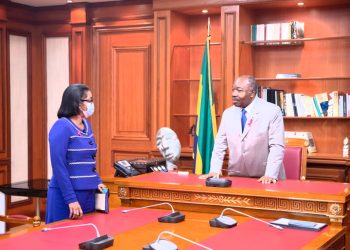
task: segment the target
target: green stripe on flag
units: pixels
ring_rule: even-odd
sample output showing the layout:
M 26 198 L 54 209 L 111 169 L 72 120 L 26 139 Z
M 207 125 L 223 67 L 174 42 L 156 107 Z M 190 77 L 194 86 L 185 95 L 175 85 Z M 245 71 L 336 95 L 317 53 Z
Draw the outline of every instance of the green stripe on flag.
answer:
M 209 44 L 210 36 L 207 39 L 203 57 L 201 73 L 198 92 L 197 113 L 197 119 L 194 150 L 195 154 L 194 161 L 195 159 L 195 167 L 194 172 L 197 174 L 205 174 L 209 172 L 210 168 L 210 164 L 211 156 L 214 144 L 214 140 L 217 132 L 214 97 L 212 83 L 211 68 L 210 57 Z

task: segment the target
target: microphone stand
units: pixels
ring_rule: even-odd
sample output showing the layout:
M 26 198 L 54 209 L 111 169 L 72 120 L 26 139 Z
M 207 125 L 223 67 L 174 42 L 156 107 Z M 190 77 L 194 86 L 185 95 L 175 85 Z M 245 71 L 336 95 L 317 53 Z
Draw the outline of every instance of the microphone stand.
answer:
M 237 213 L 242 215 L 245 216 L 246 216 L 253 219 L 266 224 L 280 230 L 283 230 L 283 227 L 276 225 L 273 224 L 252 216 L 248 214 L 244 213 L 232 208 L 225 208 L 222 212 L 219 218 L 215 218 L 217 219 L 225 217 L 224 214 L 225 211 L 230 210 Z
M 175 211 L 173 207 L 170 203 L 159 203 L 157 204 L 150 205 L 142 207 L 141 207 L 130 209 L 122 210 L 121 212 L 123 213 L 127 213 L 133 211 L 140 210 L 146 208 L 154 207 L 164 205 L 169 205 L 171 207 L 172 211 L 173 214 Z
M 79 247 L 80 249 L 91 250 L 98 250 L 113 246 L 114 240 L 114 238 L 110 237 L 106 234 L 101 236 L 99 231 L 95 224 L 91 223 L 86 223 L 88 224 L 80 224 L 67 226 L 55 227 L 49 227 L 51 228 L 46 227 L 42 229 L 42 232 L 47 232 L 52 230 L 56 230 L 72 228 L 79 227 L 87 226 L 91 226 L 95 229 L 97 237 L 93 239 L 80 243 L 79 242 Z
M 155 204 L 137 208 L 123 210 L 120 212 L 125 213 L 127 213 L 133 211 L 140 210 L 146 208 L 154 207 L 164 205 L 168 205 L 171 207 L 172 211 L 172 213 L 168 215 L 161 217 L 158 218 L 158 221 L 164 223 L 177 223 L 185 220 L 185 215 L 179 212 L 175 212 L 175 211 L 173 207 L 170 203 L 158 203 L 160 204 Z
M 47 232 L 48 231 L 62 229 L 71 228 L 87 226 L 91 226 L 94 227 L 94 228 L 96 232 L 97 237 L 100 237 L 100 234 L 96 226 L 92 223 L 89 223 L 85 224 L 81 224 L 68 226 L 56 227 L 48 228 L 46 227 L 42 229 L 43 232 Z

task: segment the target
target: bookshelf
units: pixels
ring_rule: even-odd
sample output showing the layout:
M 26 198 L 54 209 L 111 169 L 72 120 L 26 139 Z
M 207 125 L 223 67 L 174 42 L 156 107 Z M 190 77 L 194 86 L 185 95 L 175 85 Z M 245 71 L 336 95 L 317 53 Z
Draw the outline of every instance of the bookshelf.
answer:
M 260 85 L 267 88 L 280 89 L 288 93 L 298 93 L 313 96 L 320 93 L 336 91 L 350 94 L 350 66 L 348 58 L 350 52 L 350 4 L 316 5 L 309 7 L 290 7 L 274 6 L 270 8 L 266 5 L 241 6 L 240 12 L 239 39 L 239 74 L 253 74 Z M 285 117 L 284 121 L 286 131 L 308 131 L 312 132 L 317 148 L 317 153 L 308 157 L 308 171 L 310 179 L 320 179 L 340 181 L 348 181 L 348 159 L 342 157 L 343 138 L 350 135 L 350 117 Z M 250 25 L 261 23 L 281 23 L 296 20 L 304 22 L 304 38 L 285 40 L 267 41 L 274 44 L 266 44 L 266 41 L 250 41 Z M 301 74 L 301 78 L 275 79 L 276 73 L 296 73 Z M 286 41 L 296 44 L 281 44 Z
M 177 134 L 182 146 L 182 152 L 188 152 L 192 151 L 193 145 L 193 130 L 191 130 L 196 121 L 196 116 L 198 89 L 200 79 L 201 67 L 207 31 L 206 29 L 208 16 L 188 15 L 177 14 L 177 18 L 174 21 L 182 24 L 183 29 L 187 31 L 185 37 L 180 41 L 173 41 L 171 56 L 171 101 L 170 126 Z M 223 91 L 221 77 L 221 50 L 222 46 L 220 36 L 217 32 L 220 28 L 220 14 L 210 15 L 211 26 L 218 30 L 211 34 L 210 52 L 210 56 L 212 68 L 212 79 L 216 112 L 218 122 L 223 110 Z

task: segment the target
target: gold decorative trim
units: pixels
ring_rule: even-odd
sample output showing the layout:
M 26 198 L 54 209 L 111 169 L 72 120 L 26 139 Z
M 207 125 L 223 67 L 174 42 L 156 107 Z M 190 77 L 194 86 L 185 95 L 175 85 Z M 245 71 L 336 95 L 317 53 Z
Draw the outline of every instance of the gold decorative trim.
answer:
M 329 212 L 330 210 L 330 214 L 335 215 L 341 215 L 343 211 L 341 210 L 343 210 L 340 204 L 334 203 L 335 204 L 331 204 L 330 207 Z
M 194 199 L 197 200 L 208 202 L 218 202 L 221 204 L 228 204 L 243 205 L 247 205 L 247 206 L 251 205 L 250 202 L 251 198 L 241 197 L 229 196 L 221 195 L 201 194 L 194 194 Z
M 189 203 L 205 205 L 217 205 L 222 206 L 229 205 L 233 205 L 241 207 L 259 209 L 265 209 L 271 211 L 286 211 L 315 214 L 320 215 L 342 215 L 343 211 L 339 204 L 333 204 L 333 207 L 329 207 L 329 203 L 320 201 L 300 200 L 277 198 L 261 197 L 247 196 L 203 193 L 193 192 L 149 189 L 135 188 L 131 188 L 122 194 L 120 193 L 120 197 L 127 197 L 131 199 L 141 199 L 146 200 Z M 119 193 L 122 192 L 121 187 Z
M 128 188 L 123 187 L 119 187 L 118 194 L 120 198 L 126 198 L 128 196 L 129 190 Z

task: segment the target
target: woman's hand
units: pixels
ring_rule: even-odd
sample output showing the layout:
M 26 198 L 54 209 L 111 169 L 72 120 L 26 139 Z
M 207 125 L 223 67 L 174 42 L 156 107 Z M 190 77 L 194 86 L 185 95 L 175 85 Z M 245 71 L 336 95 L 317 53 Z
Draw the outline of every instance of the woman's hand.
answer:
M 70 212 L 69 217 L 71 219 L 77 219 L 82 217 L 83 216 L 83 212 L 79 203 L 80 202 L 73 202 L 68 204 Z
M 107 186 L 102 183 L 98 185 L 98 187 L 99 191 L 103 193 L 103 188 L 107 188 Z

